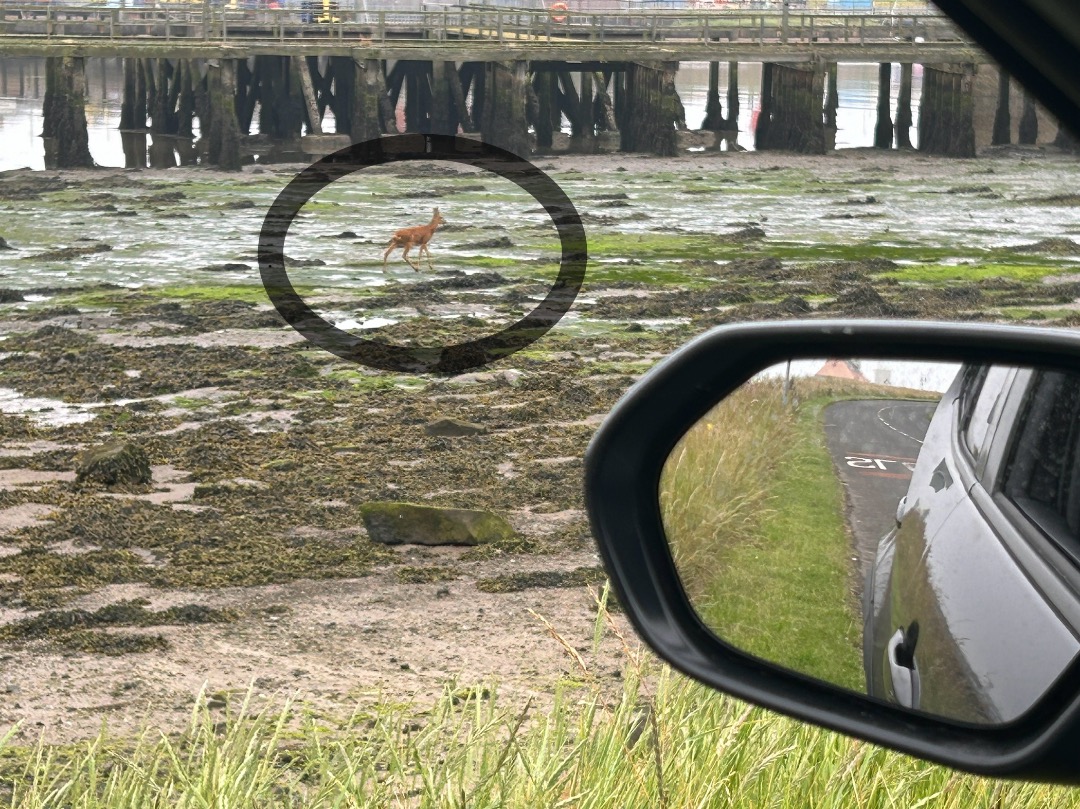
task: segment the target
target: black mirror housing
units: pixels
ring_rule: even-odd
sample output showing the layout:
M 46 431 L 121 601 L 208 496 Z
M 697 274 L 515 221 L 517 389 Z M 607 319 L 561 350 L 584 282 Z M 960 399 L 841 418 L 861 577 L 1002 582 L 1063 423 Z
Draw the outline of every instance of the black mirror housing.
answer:
M 714 405 L 762 369 L 788 359 L 845 356 L 1014 365 L 1080 371 L 1080 334 L 1068 330 L 919 321 L 816 320 L 722 326 L 696 339 L 654 367 L 617 404 L 591 442 L 585 461 L 585 497 L 592 529 L 615 592 L 638 633 L 659 656 L 676 669 L 717 690 L 801 720 L 944 765 L 982 775 L 1069 784 L 1080 783 L 1074 755 L 1080 740 L 1080 660 L 1074 660 L 1034 707 L 1014 722 L 988 727 L 916 713 L 765 663 L 722 641 L 702 623 L 683 590 L 665 535 L 657 492 L 664 463 L 681 437 Z

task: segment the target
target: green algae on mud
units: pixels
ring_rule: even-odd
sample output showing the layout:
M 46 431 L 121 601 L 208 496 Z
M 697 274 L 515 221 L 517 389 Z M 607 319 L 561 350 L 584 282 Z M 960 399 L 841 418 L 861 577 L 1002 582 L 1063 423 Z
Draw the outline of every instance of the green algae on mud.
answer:
M 970 262 L 943 264 L 924 264 L 903 266 L 894 271 L 883 273 L 882 277 L 905 281 L 915 281 L 925 283 L 951 283 L 969 281 L 980 281 L 994 279 L 1009 279 L 1030 282 L 1038 282 L 1046 278 L 1080 270 L 1080 264 L 1072 263 L 1047 261 L 1036 263 L 988 263 Z

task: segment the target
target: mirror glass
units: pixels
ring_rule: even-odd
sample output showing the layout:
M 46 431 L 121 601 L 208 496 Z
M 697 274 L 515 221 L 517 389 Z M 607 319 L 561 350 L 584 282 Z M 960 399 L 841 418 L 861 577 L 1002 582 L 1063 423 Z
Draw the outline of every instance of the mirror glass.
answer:
M 665 530 L 683 587 L 702 622 L 722 640 L 768 662 L 913 710 L 970 723 L 999 724 L 1015 720 L 1035 705 L 1078 653 L 1080 607 L 1080 375 L 1061 370 L 850 358 L 795 359 L 763 370 L 715 406 L 685 434 L 665 463 L 659 493 Z

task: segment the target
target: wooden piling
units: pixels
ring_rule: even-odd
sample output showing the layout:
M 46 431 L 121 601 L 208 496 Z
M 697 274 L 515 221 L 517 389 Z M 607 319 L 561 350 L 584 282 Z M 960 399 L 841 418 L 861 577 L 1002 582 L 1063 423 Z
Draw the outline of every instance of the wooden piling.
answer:
M 280 144 L 290 141 L 298 141 L 302 133 L 303 123 L 307 113 L 307 108 L 299 82 L 299 76 L 292 70 L 291 57 L 262 55 L 256 57 L 254 73 L 257 77 L 259 93 L 259 132 Z
M 173 134 L 170 126 L 174 124 L 169 108 L 169 101 L 173 98 L 170 86 L 172 75 L 171 67 L 166 59 L 156 59 L 156 85 L 157 90 L 154 100 L 154 106 L 151 112 L 151 129 L 150 166 L 155 169 L 172 168 L 176 166 L 175 153 L 172 141 L 169 136 Z
M 615 117 L 613 103 L 609 93 L 608 86 L 611 80 L 612 72 L 608 71 L 606 75 L 600 72 L 594 72 L 593 76 L 596 89 L 595 95 L 593 116 L 598 130 L 610 132 L 618 132 L 618 127 Z
M 621 134 L 627 125 L 627 113 L 629 105 L 627 86 L 628 69 L 614 72 L 612 80 L 612 90 L 614 113 L 617 127 Z
M 457 120 L 454 100 L 451 87 L 452 83 L 457 81 L 457 74 L 454 62 L 438 60 L 432 62 L 431 69 L 430 112 L 429 123 L 430 131 L 435 134 L 448 135 L 453 135 L 457 133 Z
M 1052 145 L 1074 154 L 1080 153 L 1080 140 L 1076 137 L 1064 126 L 1059 123 L 1057 132 Z
M 595 127 L 593 115 L 592 80 L 591 73 L 580 73 L 580 94 L 574 82 L 570 70 L 562 70 L 558 72 L 559 83 L 562 93 L 562 108 L 571 124 L 571 151 L 579 153 L 592 153 L 596 151 Z
M 537 110 L 534 125 L 536 136 L 537 149 L 550 149 L 553 144 L 553 134 L 561 128 L 561 113 L 558 106 L 557 92 L 558 74 L 553 71 L 536 71 L 533 76 L 533 86 L 537 100 Z
M 975 157 L 973 84 L 976 66 L 969 64 L 937 64 L 924 66 L 923 92 L 920 113 L 919 150 L 929 153 L 953 157 Z
M 119 127 L 121 131 L 135 129 L 135 104 L 136 82 L 136 69 L 135 60 L 131 58 L 122 59 L 123 67 L 123 84 Z
M 84 58 L 64 56 L 46 58 L 46 88 L 43 103 L 43 125 L 42 134 L 45 150 L 45 164 L 48 169 L 90 168 L 95 166 L 89 150 L 85 105 L 86 98 L 85 63 Z
M 912 93 L 913 67 L 912 63 L 901 63 L 900 84 L 898 94 L 896 120 L 895 124 L 896 144 L 897 149 L 908 149 L 912 148 L 910 136 L 910 130 L 913 122 L 912 115 Z
M 351 56 L 332 56 L 329 61 L 328 76 L 333 88 L 332 94 L 327 95 L 329 106 L 333 113 L 335 120 L 335 131 L 340 134 L 352 134 L 352 107 L 355 96 L 355 91 L 354 87 L 356 79 L 355 63 Z
M 471 105 L 470 109 L 472 120 L 477 130 L 482 132 L 488 100 L 487 86 L 488 82 L 488 69 L 486 63 L 480 62 L 471 62 L 464 67 L 468 69 L 469 83 L 466 91 L 471 94 Z
M 369 141 L 379 137 L 384 132 L 380 108 L 382 100 L 386 99 L 386 94 L 382 69 L 379 60 L 355 58 L 353 60 L 355 77 L 353 85 L 353 95 L 351 109 L 350 136 L 354 143 Z
M 132 129 L 138 131 L 145 131 L 147 119 L 147 91 L 146 76 L 142 59 L 132 59 L 135 76 L 135 88 L 133 106 L 133 119 Z
M 672 156 L 677 155 L 676 122 L 681 105 L 675 92 L 674 78 L 679 64 L 670 62 L 654 63 L 635 63 L 628 63 L 626 74 L 626 110 L 620 126 L 621 146 L 622 151 L 651 153 L 661 156 Z
M 454 133 L 460 125 L 463 132 L 475 132 L 476 128 L 467 105 L 466 94 L 463 77 L 464 66 L 459 69 L 455 63 L 446 63 L 454 69 L 448 74 L 449 89 L 454 113 L 452 118 L 455 122 Z
M 140 59 L 140 64 L 143 75 L 146 101 L 146 109 L 148 114 L 152 115 L 157 103 L 157 92 L 156 81 L 154 71 L 155 60 L 148 58 Z
M 766 61 L 762 66 L 758 115 L 754 133 L 755 150 L 763 150 L 768 148 L 769 142 L 769 132 L 771 124 L 773 102 L 775 65 Z
M 525 85 L 527 78 L 527 66 L 525 61 L 517 60 L 512 62 L 487 62 L 483 74 L 483 85 L 482 110 L 480 118 L 480 130 L 484 141 L 526 158 L 531 152 L 525 114 Z
M 125 159 L 125 169 L 144 169 L 147 165 L 147 137 L 145 133 L 132 131 L 121 131 L 121 141 Z
M 727 107 L 728 111 L 725 128 L 727 135 L 728 150 L 738 150 L 742 148 L 738 145 L 740 104 L 739 93 L 739 67 L 738 62 L 730 61 L 728 65 Z
M 291 77 L 298 83 L 304 99 L 307 130 L 308 135 L 322 135 L 321 118 L 319 112 L 310 70 L 305 58 L 301 56 L 294 56 L 290 58 Z
M 415 63 L 410 63 L 406 69 L 405 78 L 406 93 L 405 104 L 405 112 L 406 132 L 417 133 L 425 132 L 426 124 L 423 107 L 423 100 L 421 94 L 421 83 L 425 78 L 422 73 L 420 66 Z
M 235 103 L 235 60 L 221 59 L 209 60 L 207 78 L 210 123 L 207 139 L 207 161 L 223 170 L 236 171 L 241 169 L 240 136 Z
M 836 145 L 837 123 L 837 115 L 839 103 L 838 90 L 838 63 L 833 62 L 826 64 L 826 94 L 824 112 L 825 150 L 834 150 Z
M 571 137 L 572 149 L 579 150 L 584 153 L 595 153 L 597 149 L 596 130 L 594 112 L 595 104 L 593 75 L 591 71 L 581 71 L 580 76 L 580 89 L 578 113 L 579 131 Z
M 883 149 L 891 149 L 893 142 L 894 129 L 891 114 L 891 85 L 892 63 L 880 63 L 879 68 L 877 103 L 877 119 L 873 146 Z
M 255 108 L 260 98 L 260 90 L 261 76 L 256 59 L 250 59 L 253 64 L 249 67 L 248 60 L 237 60 L 237 113 L 239 129 L 242 134 L 249 134 Z
M 991 138 L 991 145 L 1003 145 L 1011 143 L 1010 86 L 1011 82 L 1009 74 L 999 67 L 998 72 L 998 96 Z
M 709 62 L 709 80 L 705 116 L 701 125 L 702 130 L 718 132 L 723 130 L 726 123 L 723 117 L 723 113 L 719 91 L 719 62 Z
M 825 154 L 824 98 L 825 71 L 823 62 L 806 65 L 773 64 L 771 69 L 768 83 L 762 82 L 762 107 L 757 134 L 757 148 L 782 150 L 814 154 Z
M 1022 145 L 1036 145 L 1038 137 L 1038 114 L 1033 96 L 1025 89 L 1023 93 L 1023 109 L 1019 124 L 1018 143 Z

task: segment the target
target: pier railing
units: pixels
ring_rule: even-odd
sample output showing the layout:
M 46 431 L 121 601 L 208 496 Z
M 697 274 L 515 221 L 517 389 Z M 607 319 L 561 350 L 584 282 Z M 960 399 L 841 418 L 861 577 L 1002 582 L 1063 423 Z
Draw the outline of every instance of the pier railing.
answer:
M 82 5 L 0 0 L 0 41 L 23 38 L 191 40 L 209 42 L 236 40 L 347 40 L 377 43 L 410 41 L 530 43 L 605 42 L 632 44 L 636 42 L 688 42 L 774 45 L 780 43 L 962 43 L 966 40 L 950 21 L 937 13 L 859 13 L 818 11 L 680 10 L 574 12 L 569 10 L 503 7 L 427 6 L 422 10 L 344 8 L 335 0 L 310 0 L 285 8 L 273 8 L 265 1 L 251 7 L 232 7 L 218 3 L 160 3 L 156 7 L 120 6 L 129 0 L 109 0 L 118 6 L 109 8 L 100 2 Z

